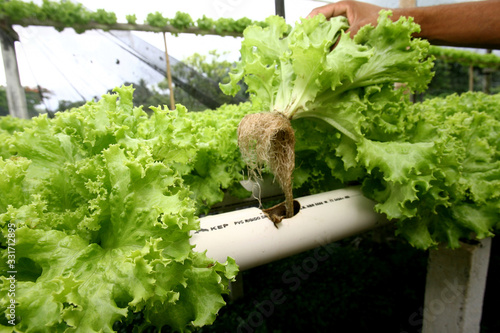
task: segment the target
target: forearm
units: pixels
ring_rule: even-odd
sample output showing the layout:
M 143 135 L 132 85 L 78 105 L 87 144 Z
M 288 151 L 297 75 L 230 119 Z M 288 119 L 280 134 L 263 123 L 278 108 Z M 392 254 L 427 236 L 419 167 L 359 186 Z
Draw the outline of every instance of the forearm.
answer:
M 415 35 L 429 40 L 433 44 L 439 45 L 460 46 L 490 48 L 500 48 L 500 0 L 489 0 L 483 1 L 462 3 L 450 5 L 441 5 L 426 7 L 403 8 L 393 9 L 393 19 L 397 19 L 401 16 L 409 16 L 414 17 L 416 23 L 421 26 L 421 33 Z

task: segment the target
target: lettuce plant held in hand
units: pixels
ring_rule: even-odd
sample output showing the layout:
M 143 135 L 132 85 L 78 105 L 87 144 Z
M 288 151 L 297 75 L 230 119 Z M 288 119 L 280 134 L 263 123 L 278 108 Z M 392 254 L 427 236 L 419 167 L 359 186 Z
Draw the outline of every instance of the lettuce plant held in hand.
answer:
M 428 45 L 426 41 L 411 38 L 412 33 L 419 31 L 419 27 L 411 19 L 401 18 L 396 23 L 390 20 L 388 11 L 382 11 L 377 26 L 363 26 L 353 40 L 345 31 L 348 27 L 347 18 L 338 17 L 328 20 L 322 15 L 302 20 L 291 29 L 281 17 L 273 16 L 266 19 L 267 28 L 252 26 L 245 30 L 241 50 L 241 61 L 230 75 L 232 81 L 220 87 L 227 94 L 234 95 L 240 89 L 237 83 L 242 79 L 247 83 L 253 106 L 265 113 L 246 116 L 240 124 L 238 138 L 243 157 L 251 169 L 267 165 L 282 187 L 286 195 L 287 217 L 293 216 L 292 177 L 294 166 L 294 148 L 295 140 L 290 121 L 301 117 L 314 117 L 324 120 L 355 143 L 364 137 L 359 127 L 362 120 L 361 112 L 366 108 L 374 91 L 383 92 L 386 99 L 399 102 L 402 94 L 394 89 L 394 82 L 403 83 L 406 89 L 423 91 L 432 77 L 432 59 L 427 58 Z

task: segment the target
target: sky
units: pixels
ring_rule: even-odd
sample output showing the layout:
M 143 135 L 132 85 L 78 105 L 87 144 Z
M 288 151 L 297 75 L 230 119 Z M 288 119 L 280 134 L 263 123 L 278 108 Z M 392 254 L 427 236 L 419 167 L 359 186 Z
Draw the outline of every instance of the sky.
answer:
M 34 87 L 40 86 L 52 92 L 44 107 L 53 111 L 57 106 L 57 101 L 62 99 L 73 101 L 98 98 L 114 87 L 126 82 L 136 82 L 141 78 L 152 84 L 159 82 L 164 78 L 133 57 L 126 54 L 107 33 L 97 30 L 88 31 L 82 34 L 76 34 L 71 28 L 60 32 L 51 27 L 21 27 L 16 25 L 15 29 L 20 37 L 20 42 L 16 43 L 16 50 L 21 81 L 22 86 Z M 78 1 L 90 10 L 104 9 L 116 13 L 118 22 L 126 22 L 126 15 L 135 14 L 139 23 L 143 23 L 148 14 L 159 11 L 166 17 L 173 17 L 177 11 L 189 13 L 194 20 L 204 15 L 214 19 L 225 17 L 237 18 L 247 17 L 253 20 L 263 20 L 267 17 L 275 14 L 275 2 L 271 0 L 163 0 L 143 0 L 139 1 L 119 0 L 84 0 Z M 181 34 L 177 37 L 166 33 L 167 46 L 169 55 L 181 61 L 194 53 L 206 54 L 213 49 L 225 54 L 227 60 L 238 61 L 241 38 L 213 36 L 198 36 L 191 34 Z M 329 1 L 299 0 L 285 0 L 285 17 L 288 23 L 292 25 L 310 12 L 314 8 L 323 5 Z M 164 49 L 163 33 L 134 32 L 134 34 L 160 49 Z M 399 0 L 364 0 L 375 4 L 392 8 L 398 7 Z M 447 2 L 454 0 L 418 0 L 423 5 Z M 2 62 L 0 66 L 0 85 L 6 85 Z M 34 3 L 41 4 L 42 0 L 33 0 Z

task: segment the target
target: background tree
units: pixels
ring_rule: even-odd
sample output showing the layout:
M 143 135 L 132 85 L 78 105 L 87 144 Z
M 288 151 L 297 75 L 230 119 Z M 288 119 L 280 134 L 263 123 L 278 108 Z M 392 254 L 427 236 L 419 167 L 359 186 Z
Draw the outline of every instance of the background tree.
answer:
M 58 102 L 58 106 L 57 110 L 54 111 L 56 112 L 69 110 L 73 108 L 77 108 L 85 104 L 87 102 L 85 101 L 73 101 L 65 100 L 61 100 Z
M 222 92 L 218 86 L 219 83 L 226 83 L 230 80 L 228 74 L 235 65 L 235 63 L 224 59 L 225 53 L 221 54 L 216 50 L 212 50 L 206 55 L 201 55 L 196 53 L 186 58 L 183 62 L 173 66 L 172 70 L 177 75 L 185 78 L 190 86 L 195 87 L 200 91 L 210 92 L 211 96 L 222 103 L 229 103 L 230 98 Z M 192 111 L 202 111 L 209 108 L 202 103 L 194 96 L 179 87 L 174 87 L 175 102 L 182 104 Z M 246 87 L 242 87 L 236 96 L 242 100 L 247 100 Z M 200 80 L 196 77 L 192 76 L 188 69 L 193 69 L 209 80 Z M 168 85 L 166 80 L 158 85 L 163 89 L 167 89 Z
M 228 74 L 235 64 L 223 59 L 223 55 L 212 49 L 208 55 L 193 54 L 177 65 L 172 67 L 172 71 L 178 76 L 183 78 L 190 86 L 195 87 L 197 91 L 210 92 L 211 96 L 223 104 L 231 98 L 224 94 L 217 85 L 220 83 L 226 83 L 229 79 Z M 134 106 L 144 106 L 144 111 L 150 112 L 149 106 L 157 106 L 170 105 L 170 93 L 166 79 L 156 85 L 148 85 L 144 79 L 141 79 L 137 82 L 125 82 L 124 85 L 133 85 L 135 89 L 134 94 Z M 197 98 L 180 87 L 174 85 L 174 92 L 175 102 L 186 106 L 188 110 L 195 111 L 202 111 L 210 108 L 205 105 Z M 78 101 L 75 105 L 65 100 L 65 103 L 60 103 L 59 111 L 78 106 Z M 245 92 L 247 87 L 243 87 L 237 95 L 241 99 L 246 99 Z M 192 75 L 193 70 L 208 80 L 200 80 L 198 76 Z M 113 90 L 109 88 L 108 93 Z
M 424 93 L 424 98 L 427 99 L 435 97 L 444 97 L 455 93 L 460 94 L 469 91 L 469 67 L 455 62 L 448 62 L 443 60 L 437 59 L 434 66 L 435 73 L 434 77 L 430 83 L 428 88 Z M 484 87 L 484 80 L 485 70 L 476 67 L 474 70 L 474 91 L 483 91 Z M 496 93 L 500 91 L 500 79 L 498 70 L 490 72 L 491 82 L 490 93 Z
M 37 116 L 38 114 L 46 112 L 46 108 L 43 104 L 43 100 L 48 93 L 49 95 L 50 91 L 39 86 L 34 88 L 28 87 L 24 87 L 26 98 L 28 113 L 30 117 Z M 4 116 L 9 115 L 9 111 L 7 98 L 6 87 L 4 86 L 0 86 L 0 116 Z

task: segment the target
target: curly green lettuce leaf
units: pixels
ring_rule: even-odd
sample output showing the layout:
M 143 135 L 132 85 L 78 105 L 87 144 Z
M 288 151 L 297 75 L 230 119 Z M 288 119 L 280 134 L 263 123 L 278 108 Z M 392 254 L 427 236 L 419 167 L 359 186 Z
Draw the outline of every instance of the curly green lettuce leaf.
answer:
M 432 77 L 432 58 L 428 56 L 429 42 L 411 38 L 412 33 L 419 31 L 419 26 L 410 18 L 401 18 L 395 22 L 391 21 L 389 11 L 381 11 L 377 26 L 364 26 L 353 40 L 345 31 L 348 27 L 347 20 L 343 17 L 338 17 L 328 20 L 321 15 L 298 22 L 289 33 L 284 20 L 279 17 L 270 17 L 267 21 L 268 25 L 265 29 L 254 25 L 245 30 L 241 48 L 241 60 L 236 69 L 230 74 L 231 82 L 220 87 L 227 94 L 234 94 L 239 90 L 238 82 L 243 79 L 247 85 L 254 106 L 257 110 L 282 112 L 290 119 L 313 117 L 322 119 L 355 141 L 361 138 L 362 134 L 357 127 L 362 120 L 359 115 L 364 109 L 367 96 L 377 96 L 372 93 L 373 89 L 383 89 L 387 100 L 398 101 L 402 96 L 391 86 L 398 82 L 410 91 L 423 91 Z
M 375 209 L 393 218 L 398 219 L 398 233 L 410 241 L 415 246 L 425 248 L 438 243 L 445 243 L 452 247 L 458 247 L 460 239 L 491 237 L 496 228 L 500 217 L 500 143 L 499 133 L 500 127 L 500 119 L 497 109 L 500 104 L 499 95 L 490 96 L 480 93 L 468 93 L 460 96 L 454 95 L 444 98 L 437 98 L 413 105 L 400 111 L 414 121 L 403 133 L 398 141 L 374 142 L 364 140 L 358 147 L 358 160 L 373 174 L 364 180 L 364 193 L 378 202 Z
M 241 193 L 240 197 L 249 197 L 250 193 L 241 186 L 240 182 L 244 177 L 245 164 L 242 160 L 237 142 L 237 128 L 240 121 L 243 116 L 253 111 L 252 105 L 248 102 L 237 105 L 224 105 L 215 110 L 207 110 L 203 112 L 191 112 L 185 115 L 193 122 L 194 130 L 199 138 L 196 149 L 197 153 L 192 162 L 193 168 L 191 172 L 183 177 L 185 181 L 193 191 L 195 199 L 199 204 L 201 212 L 206 213 L 212 205 L 223 200 L 228 191 L 232 194 Z
M 145 319 L 143 328 L 153 326 L 159 329 L 166 325 L 177 331 L 187 331 L 212 323 L 219 309 L 225 304 L 222 295 L 228 292 L 228 284 L 235 276 L 237 267 L 233 259 L 218 264 L 201 253 L 193 252 L 189 239 L 191 233 L 199 227 L 196 215 L 197 205 L 191 190 L 182 177 L 191 171 L 191 160 L 196 158 L 196 147 L 200 145 L 192 121 L 186 117 L 186 111 L 180 105 L 174 112 L 157 108 L 151 118 L 140 108 L 133 108 L 131 87 L 116 88 L 116 94 L 106 95 L 97 103 L 89 103 L 80 108 L 57 114 L 53 120 L 42 116 L 32 119 L 33 126 L 11 133 L 9 139 L 11 148 L 0 161 L 0 171 L 4 176 L 0 182 L 0 220 L 2 251 L 2 272 L 6 274 L 8 253 L 5 247 L 9 233 L 9 225 L 16 225 L 16 326 L 9 326 L 7 316 L 0 319 L 0 324 L 17 332 L 42 331 L 113 332 L 115 323 L 140 311 Z M 8 274 L 0 277 L 1 312 L 7 315 L 10 302 Z

